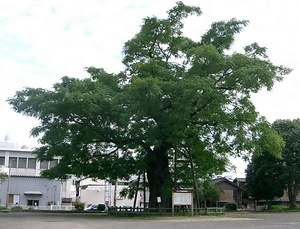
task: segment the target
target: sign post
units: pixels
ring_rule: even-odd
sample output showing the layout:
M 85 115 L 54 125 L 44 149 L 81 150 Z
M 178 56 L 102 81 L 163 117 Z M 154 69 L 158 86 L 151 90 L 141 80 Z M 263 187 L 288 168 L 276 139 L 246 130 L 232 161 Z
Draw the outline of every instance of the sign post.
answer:
M 161 197 L 157 197 L 157 202 L 159 206 L 159 214 L 161 211 Z
M 181 190 L 177 190 L 172 192 L 172 214 L 174 217 L 174 207 L 175 205 L 182 206 L 190 206 L 191 208 L 191 213 L 193 217 L 193 195 L 192 191 Z

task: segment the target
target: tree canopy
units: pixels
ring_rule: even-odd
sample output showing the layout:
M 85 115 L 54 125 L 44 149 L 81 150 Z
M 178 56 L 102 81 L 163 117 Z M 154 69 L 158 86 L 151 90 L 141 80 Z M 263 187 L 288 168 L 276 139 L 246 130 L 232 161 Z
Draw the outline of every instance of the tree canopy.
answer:
M 293 120 L 278 120 L 273 123 L 273 128 L 281 135 L 285 142 L 285 146 L 282 153 L 282 159 L 283 171 L 285 179 L 285 183 L 287 188 L 290 205 L 290 208 L 294 208 L 297 206 L 296 199 L 299 192 L 300 186 L 300 166 L 299 168 L 300 160 L 300 119 Z
M 300 160 L 300 119 L 293 120 L 276 120 L 271 126 L 278 132 L 285 142 L 285 147 L 284 147 L 280 158 L 273 157 L 267 149 L 263 154 L 253 158 L 247 169 L 247 183 L 250 194 L 256 199 L 262 199 L 273 200 L 274 197 L 282 197 L 284 189 L 288 191 L 288 196 L 290 204 L 290 208 L 296 208 L 296 198 L 298 194 L 300 186 L 300 170 L 299 166 Z
M 271 209 L 272 202 L 275 198 L 279 198 L 283 196 L 286 185 L 285 184 L 285 178 L 283 174 L 282 160 L 273 156 L 273 155 L 268 152 L 264 152 L 263 154 L 259 155 L 255 155 L 252 160 L 248 165 L 246 171 L 247 175 L 246 179 L 247 185 L 246 185 L 249 195 L 256 200 L 266 200 Z
M 201 8 L 178 3 L 167 12 L 167 19 L 161 19 L 154 16 L 145 18 L 139 32 L 130 40 L 125 43 L 123 51 L 123 62 L 127 70 L 116 74 L 109 74 L 100 68 L 90 67 L 86 69 L 90 77 L 82 80 L 64 76 L 61 82 L 54 84 L 52 90 L 37 88 L 26 88 L 8 100 L 16 112 L 35 117 L 41 121 L 41 125 L 33 128 L 31 135 L 40 137 L 41 146 L 35 151 L 40 160 L 50 160 L 55 156 L 61 157 L 60 164 L 43 174 L 49 177 L 64 177 L 70 174 L 101 178 L 127 178 L 131 175 L 146 171 L 150 192 L 150 206 L 157 206 L 156 197 L 160 196 L 165 207 L 170 201 L 170 191 L 178 181 L 196 180 L 217 173 L 224 172 L 228 163 L 228 156 L 247 156 L 255 151 L 258 139 L 264 138 L 267 146 L 270 135 L 276 135 L 265 120 L 260 117 L 250 99 L 251 95 L 264 87 L 270 90 L 276 81 L 282 80 L 283 76 L 289 73 L 290 69 L 272 64 L 266 55 L 266 49 L 255 43 L 245 46 L 243 54 L 231 50 L 235 35 L 241 31 L 249 22 L 235 19 L 213 23 L 206 33 L 201 36 L 199 41 L 195 41 L 183 35 L 183 19 L 191 15 L 201 16 Z M 280 153 L 280 145 L 275 139 L 270 146 L 274 148 L 273 152 Z

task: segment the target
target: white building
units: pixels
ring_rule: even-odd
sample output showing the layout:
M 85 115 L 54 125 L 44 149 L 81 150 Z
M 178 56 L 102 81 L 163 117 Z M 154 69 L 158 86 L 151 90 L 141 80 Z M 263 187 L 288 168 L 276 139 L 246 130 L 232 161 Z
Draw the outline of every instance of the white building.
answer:
M 21 206 L 25 208 L 33 207 L 41 209 L 60 209 L 65 206 L 68 206 L 71 210 L 71 202 L 75 197 L 75 187 L 72 183 L 72 180 L 61 181 L 57 180 L 50 180 L 40 176 L 41 171 L 52 167 L 59 163 L 59 158 L 56 158 L 48 162 L 41 162 L 37 160 L 31 149 L 25 146 L 21 147 L 14 143 L 6 142 L 0 142 L 0 171 L 6 174 L 6 180 L 0 184 L 0 206 L 4 206 L 11 207 L 17 205 Z
M 72 202 L 77 200 L 86 204 L 105 204 L 110 207 L 113 206 L 121 207 L 126 206 L 134 207 L 134 199 L 130 199 L 121 197 L 120 193 L 124 188 L 128 187 L 128 182 L 124 181 L 118 181 L 116 186 L 104 180 L 94 180 L 87 178 L 81 179 L 73 177 L 67 180 L 50 180 L 41 176 L 41 171 L 53 167 L 59 163 L 59 157 L 47 162 L 40 162 L 32 152 L 32 150 L 25 146 L 21 147 L 14 143 L 6 142 L 0 142 L 0 172 L 6 173 L 6 178 L 4 182 L 0 183 L 0 206 L 12 207 L 18 205 L 23 207 L 24 210 L 32 207 L 40 209 L 72 209 Z M 143 192 L 139 190 L 136 199 L 136 207 L 143 207 Z
M 80 182 L 80 186 L 78 200 L 85 203 L 86 205 L 93 204 L 106 204 L 107 206 L 120 207 L 134 207 L 134 198 L 130 199 L 122 197 L 120 193 L 123 189 L 128 187 L 128 181 L 118 181 L 116 185 L 110 183 L 104 180 L 82 179 Z M 136 202 L 135 207 L 143 207 L 143 193 L 140 189 L 137 194 Z

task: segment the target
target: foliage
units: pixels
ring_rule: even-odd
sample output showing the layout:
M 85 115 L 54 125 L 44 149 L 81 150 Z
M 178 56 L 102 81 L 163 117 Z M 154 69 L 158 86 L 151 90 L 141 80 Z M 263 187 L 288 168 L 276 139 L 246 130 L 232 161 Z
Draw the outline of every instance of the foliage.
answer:
M 279 197 L 283 196 L 285 187 L 285 178 L 283 174 L 282 160 L 273 156 L 268 151 L 263 154 L 258 156 L 254 156 L 248 166 L 246 171 L 247 175 L 246 179 L 247 185 L 247 190 L 250 196 L 257 200 L 265 200 L 269 203 L 269 208 L 271 208 L 271 204 L 275 197 Z
M 0 212 L 3 213 L 10 213 L 11 211 L 11 209 L 1 208 L 0 207 Z
M 230 203 L 226 204 L 225 210 L 226 209 L 228 211 L 237 211 L 237 204 L 235 203 Z
M 85 203 L 78 201 L 73 202 L 72 204 L 76 210 L 80 211 L 84 210 L 85 206 Z
M 6 176 L 5 178 L 5 173 L 1 173 L 0 171 L 0 182 L 1 184 L 4 180 L 5 182 Z
M 123 188 L 120 192 L 120 196 L 125 198 L 127 197 L 129 199 L 133 199 L 135 195 L 136 191 L 136 182 L 132 182 L 127 186 L 129 187 Z
M 273 123 L 273 127 L 282 137 L 286 143 L 282 153 L 282 159 L 283 163 L 282 164 L 286 187 L 287 187 L 290 206 L 290 208 L 297 208 L 296 199 L 299 192 L 300 186 L 300 169 L 299 165 L 300 161 L 300 119 L 293 120 L 278 120 Z
M 167 12 L 167 18 L 148 17 L 144 19 L 140 32 L 125 44 L 123 51 L 126 71 L 116 74 L 110 74 L 101 69 L 93 67 L 86 68 L 91 77 L 81 80 L 68 77 L 63 77 L 61 82 L 54 85 L 52 90 L 37 88 L 26 88 L 8 100 L 15 111 L 39 119 L 42 123 L 33 129 L 31 135 L 40 137 L 41 146 L 35 152 L 40 160 L 50 160 L 55 156 L 61 157 L 60 164 L 42 174 L 50 178 L 58 177 L 64 178 L 72 174 L 104 179 L 128 179 L 131 175 L 146 171 L 150 194 L 150 206 L 155 208 L 157 196 L 162 197 L 162 206 L 170 205 L 172 185 L 182 180 L 187 184 L 193 183 L 200 178 L 225 171 L 230 155 L 247 157 L 249 153 L 255 152 L 258 139 L 262 136 L 266 139 L 270 139 L 270 128 L 267 122 L 260 118 L 249 96 L 263 88 L 272 89 L 274 82 L 282 80 L 283 76 L 289 73 L 290 69 L 272 64 L 267 57 L 266 49 L 255 43 L 246 46 L 243 53 L 230 51 L 235 37 L 249 22 L 234 19 L 213 23 L 211 27 L 197 42 L 183 35 L 183 19 L 191 15 L 201 15 L 201 8 L 185 5 L 179 2 Z M 272 147 L 274 153 L 279 154 L 281 149 L 275 140 L 271 144 L 266 140 L 266 146 Z M 177 161 L 188 161 L 180 165 Z
M 288 210 L 288 206 L 282 205 L 277 205 L 279 204 L 275 205 L 272 205 L 272 208 L 270 209 L 269 210 L 277 212 L 282 212 L 283 211 L 284 212 Z
M 300 181 L 300 170 L 299 166 L 300 160 L 300 122 L 299 118 L 294 120 L 278 120 L 273 123 L 272 127 L 278 132 L 285 142 L 285 147 L 284 147 L 280 158 L 276 158 L 269 154 L 269 149 L 265 149 L 265 152 L 257 157 L 253 158 L 247 169 L 247 182 L 250 195 L 257 199 L 265 199 L 270 201 L 275 197 L 282 197 L 284 189 L 287 189 L 290 203 L 290 208 L 296 208 L 296 197 L 299 191 Z
M 106 205 L 104 204 L 98 204 L 97 210 L 100 211 L 105 211 L 106 207 Z
M 10 209 L 13 210 L 23 210 L 23 207 L 18 205 L 19 206 L 14 206 Z
M 222 192 L 217 186 L 212 184 L 211 181 L 205 181 L 201 186 L 202 191 L 201 191 L 199 196 L 200 200 L 201 201 L 205 201 L 211 204 L 214 204 L 220 200 L 220 195 L 221 197 Z

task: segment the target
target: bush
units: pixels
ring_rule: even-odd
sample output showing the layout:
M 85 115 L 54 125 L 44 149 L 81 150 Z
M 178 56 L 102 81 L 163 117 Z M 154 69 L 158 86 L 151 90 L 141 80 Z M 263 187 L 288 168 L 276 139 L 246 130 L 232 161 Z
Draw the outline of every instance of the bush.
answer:
M 12 211 L 9 209 L 2 209 L 1 207 L 0 212 L 3 213 L 10 213 Z
M 275 211 L 280 211 L 278 212 L 283 211 L 287 211 L 288 210 L 288 206 L 280 205 L 272 205 L 271 209 L 268 210 Z
M 237 211 L 237 204 L 235 203 L 228 203 L 226 206 L 226 210 L 231 211 Z
M 98 204 L 97 210 L 101 211 L 105 211 L 106 206 L 104 205 L 106 204 Z
M 77 201 L 72 203 L 76 210 L 80 211 L 84 210 L 85 206 L 85 203 Z
M 23 210 L 22 206 L 15 206 L 10 209 L 12 210 Z

